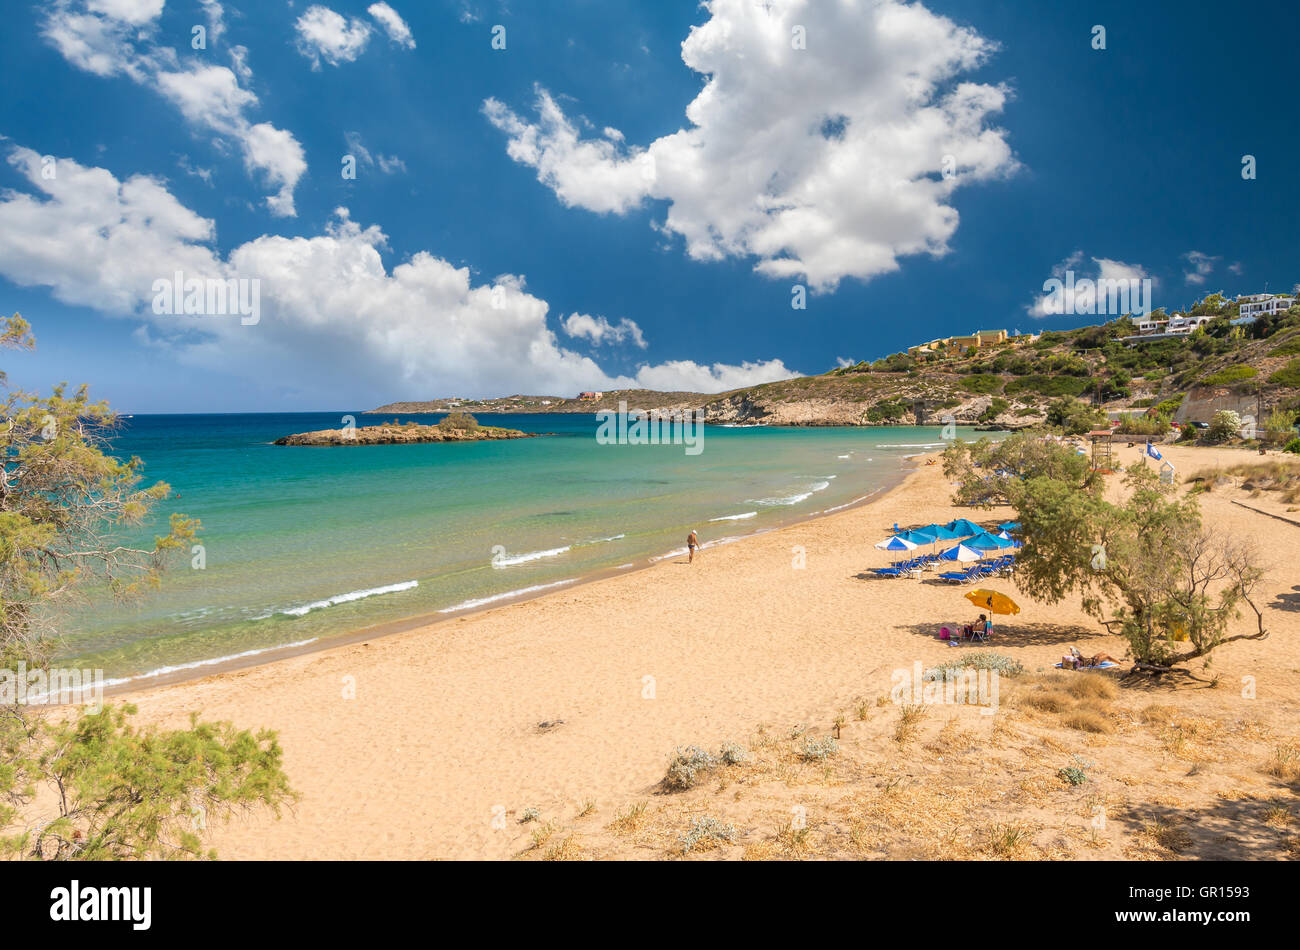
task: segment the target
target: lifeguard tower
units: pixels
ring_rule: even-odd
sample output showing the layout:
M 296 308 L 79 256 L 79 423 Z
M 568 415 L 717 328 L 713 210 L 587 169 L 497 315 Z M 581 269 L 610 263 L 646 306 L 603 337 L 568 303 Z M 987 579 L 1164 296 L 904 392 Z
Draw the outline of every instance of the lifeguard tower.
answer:
M 1111 429 L 1089 431 L 1087 435 L 1091 442 L 1091 469 L 1102 474 L 1114 474 L 1113 433 Z

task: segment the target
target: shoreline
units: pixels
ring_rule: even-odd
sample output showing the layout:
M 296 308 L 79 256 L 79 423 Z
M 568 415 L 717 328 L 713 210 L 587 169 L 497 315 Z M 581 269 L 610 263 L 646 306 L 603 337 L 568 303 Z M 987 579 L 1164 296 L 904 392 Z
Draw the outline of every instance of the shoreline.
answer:
M 619 566 L 599 569 L 577 577 L 505 594 L 490 602 L 462 608 L 453 607 L 315 637 L 309 640 L 257 649 L 234 655 L 189 662 L 166 672 L 150 671 L 116 679 L 102 689 L 104 698 L 140 693 L 245 671 L 426 628 L 434 628 L 495 610 L 533 602 L 551 596 L 577 590 L 602 581 L 646 571 L 685 552 L 676 550 Z M 900 489 L 921 465 L 909 464 L 931 453 L 901 456 L 898 468 L 884 479 L 885 483 L 845 504 L 801 515 L 780 524 L 708 542 L 701 546 L 702 551 L 715 550 L 810 522 L 842 514 L 884 498 Z
M 866 572 L 890 557 L 872 547 L 893 522 L 915 524 L 973 515 L 953 505 L 942 469 L 915 460 L 898 485 L 855 506 L 716 547 L 688 569 L 685 556 L 658 561 L 654 571 L 625 572 L 391 635 L 316 650 L 239 669 L 126 692 L 142 727 L 181 728 L 194 716 L 277 733 L 289 781 L 301 798 L 283 818 L 253 814 L 213 829 L 212 847 L 229 859 L 505 859 L 520 856 L 537 828 L 519 816 L 538 812 L 563 825 L 595 811 L 586 833 L 595 833 L 636 802 L 654 803 L 655 821 L 675 821 L 672 801 L 695 809 L 732 808 L 732 798 L 664 799 L 654 797 L 673 749 L 803 734 L 865 705 L 872 721 L 893 721 L 873 711 L 898 673 L 959 658 L 936 633 L 974 617 L 962 588 L 924 579 L 872 579 Z M 1266 642 L 1237 642 L 1215 655 L 1215 670 L 1228 685 L 1249 674 L 1267 705 L 1245 703 L 1233 688 L 1195 693 L 1225 716 L 1240 718 L 1271 711 L 1284 720 L 1296 694 L 1291 670 L 1300 660 L 1300 628 L 1290 606 L 1294 579 L 1276 569 L 1261 592 L 1273 636 Z M 1098 627 L 1075 596 L 1053 604 L 1032 599 L 1010 577 L 996 586 L 1023 606 L 1022 613 L 997 624 L 990 648 L 1033 670 L 1049 670 L 1069 644 L 1122 656 L 1125 642 Z M 1233 496 L 1210 492 L 1200 497 L 1207 524 L 1249 529 L 1282 566 L 1300 555 L 1300 530 L 1235 506 Z M 791 795 L 801 802 L 807 785 L 790 792 L 777 780 L 780 806 L 763 812 L 758 790 L 739 785 L 745 828 L 769 828 L 788 817 Z M 1169 448 L 1183 472 L 1242 459 L 1239 453 Z M 948 775 L 947 754 L 922 764 L 925 774 Z M 978 513 L 979 521 L 1003 520 L 1007 508 Z M 1119 448 L 1124 463 L 1139 458 L 1139 449 Z M 624 856 L 664 856 L 635 847 Z M 1157 784 L 1168 777 L 1143 763 Z M 974 713 L 986 732 L 991 718 Z M 949 717 L 935 713 L 934 730 Z

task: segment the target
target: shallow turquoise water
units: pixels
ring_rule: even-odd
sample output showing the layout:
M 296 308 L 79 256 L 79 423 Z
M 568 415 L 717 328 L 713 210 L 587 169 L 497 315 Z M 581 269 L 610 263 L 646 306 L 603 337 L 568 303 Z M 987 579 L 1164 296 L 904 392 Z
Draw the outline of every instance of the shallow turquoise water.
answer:
M 183 562 L 166 577 L 163 590 L 129 606 L 95 600 L 63 619 L 64 656 L 118 678 L 351 632 L 367 625 L 467 607 L 508 593 L 571 581 L 601 569 L 646 563 L 680 548 L 692 527 L 707 546 L 849 503 L 896 479 L 903 458 L 941 445 L 939 428 L 705 428 L 701 454 L 687 455 L 682 445 L 598 445 L 595 417 L 570 415 L 482 416 L 483 423 L 556 434 L 546 438 L 482 443 L 320 448 L 271 446 L 270 441 L 288 433 L 341 426 L 341 413 L 134 416 L 113 443 L 115 454 L 141 456 L 148 480 L 167 480 L 175 493 L 148 531 L 160 530 L 169 511 L 180 511 L 203 520 L 204 569 Z M 401 416 L 429 423 L 438 416 Z M 379 419 L 357 415 L 359 426 Z

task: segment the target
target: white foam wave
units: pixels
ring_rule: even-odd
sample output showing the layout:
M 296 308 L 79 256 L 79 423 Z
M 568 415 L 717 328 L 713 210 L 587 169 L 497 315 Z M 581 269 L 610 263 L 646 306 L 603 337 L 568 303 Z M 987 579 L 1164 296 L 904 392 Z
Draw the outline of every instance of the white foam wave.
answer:
M 536 551 L 510 557 L 502 556 L 493 558 L 492 563 L 493 568 L 505 568 L 540 559 L 558 556 L 571 550 L 571 546 L 565 546 L 557 548 Z
M 474 608 L 495 602 L 565 585 L 574 583 L 577 579 L 575 578 L 524 588 L 482 598 L 468 600 L 450 607 L 441 609 L 437 612 L 445 614 Z
M 296 607 L 282 609 L 275 612 L 291 616 L 302 616 L 314 610 L 321 609 L 374 596 L 408 590 L 419 586 L 417 579 L 379 587 L 359 590 L 342 594 Z

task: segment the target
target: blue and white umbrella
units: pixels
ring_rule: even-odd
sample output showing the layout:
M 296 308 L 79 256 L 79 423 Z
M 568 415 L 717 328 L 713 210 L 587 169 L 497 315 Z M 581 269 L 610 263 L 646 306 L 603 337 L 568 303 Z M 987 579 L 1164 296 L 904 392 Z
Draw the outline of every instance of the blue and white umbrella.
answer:
M 895 535 L 874 545 L 877 549 L 889 551 L 909 551 L 913 550 L 917 547 L 916 543 L 905 538 L 900 535 Z
M 941 559 L 956 561 L 967 563 L 982 560 L 982 554 L 978 551 L 966 546 L 965 544 L 959 544 L 939 554 Z

